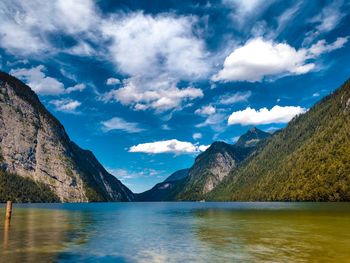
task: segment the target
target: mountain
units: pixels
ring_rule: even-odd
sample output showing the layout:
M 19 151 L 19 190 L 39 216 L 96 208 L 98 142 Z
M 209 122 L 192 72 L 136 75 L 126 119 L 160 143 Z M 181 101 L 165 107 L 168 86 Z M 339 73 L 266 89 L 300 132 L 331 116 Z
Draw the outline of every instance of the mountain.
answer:
M 204 198 L 205 195 L 213 190 L 232 170 L 237 168 L 244 160 L 254 152 L 257 145 L 262 141 L 270 137 L 271 135 L 256 128 L 252 128 L 240 137 L 235 145 L 231 145 L 224 142 L 215 142 L 205 151 L 197 157 L 194 164 L 189 171 L 189 175 L 185 182 L 182 184 L 184 188 L 179 192 L 176 198 L 180 200 L 198 200 Z
M 350 201 L 350 81 L 348 80 L 344 85 L 315 105 L 307 112 L 294 118 L 287 127 L 277 133 L 270 139 L 251 156 L 244 163 L 239 169 L 232 170 L 229 176 L 206 197 L 212 200 L 229 200 L 252 201 L 272 200 L 295 201 Z
M 138 201 L 172 201 L 176 200 L 177 194 L 182 190 L 185 180 L 188 175 L 189 169 L 184 169 L 177 171 L 172 174 L 166 179 L 162 182 L 157 184 L 151 189 L 139 194 L 135 194 L 135 199 Z
M 271 136 L 271 134 L 263 131 L 255 127 L 253 127 L 244 134 L 239 138 L 235 145 L 237 146 L 246 147 L 254 147 L 262 140 L 267 138 Z
M 84 150 L 71 141 L 60 122 L 52 115 L 46 109 L 41 103 L 36 94 L 27 86 L 17 79 L 0 71 L 0 165 L 1 175 L 0 186 L 25 187 L 22 189 L 27 189 L 29 185 L 37 189 L 44 189 L 50 196 L 49 200 L 41 201 L 50 201 L 57 199 L 62 202 L 112 201 L 133 201 L 133 193 L 117 179 L 106 171 L 90 151 Z M 14 176 L 16 184 L 9 183 L 5 176 Z M 0 194 L 5 192 L 0 189 Z
M 170 175 L 169 177 L 164 180 L 164 182 L 171 182 L 180 180 L 186 178 L 188 175 L 189 169 L 182 169 L 180 170 L 179 170 Z

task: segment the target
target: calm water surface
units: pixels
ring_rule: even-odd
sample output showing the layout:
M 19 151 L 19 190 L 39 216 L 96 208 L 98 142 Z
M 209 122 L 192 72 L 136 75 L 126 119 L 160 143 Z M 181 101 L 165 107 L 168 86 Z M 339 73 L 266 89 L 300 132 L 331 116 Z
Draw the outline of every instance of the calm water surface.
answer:
M 47 204 L 15 205 L 10 226 L 0 219 L 0 262 L 155 262 L 317 262 L 350 262 L 350 203 L 93 203 L 89 204 Z M 4 205 L 0 209 L 0 217 L 4 218 Z

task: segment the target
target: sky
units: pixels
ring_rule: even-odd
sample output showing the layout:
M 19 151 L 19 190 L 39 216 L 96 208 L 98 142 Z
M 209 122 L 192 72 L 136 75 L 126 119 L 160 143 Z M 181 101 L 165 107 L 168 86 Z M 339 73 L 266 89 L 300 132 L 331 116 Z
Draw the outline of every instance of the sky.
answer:
M 83 148 L 91 150 L 108 171 L 119 179 L 134 192 L 141 192 L 150 188 L 177 170 L 191 166 L 196 156 L 203 151 L 214 141 L 235 142 L 239 136 L 254 126 L 269 132 L 282 128 L 295 116 L 305 112 L 324 96 L 332 92 L 350 77 L 350 2 L 345 0 L 322 1 L 254 0 L 187 1 L 159 0 L 148 1 L 126 0 L 115 1 L 69 0 L 39 1 L 1 0 L 0 5 L 0 69 L 17 77 L 30 86 L 38 95 L 43 104 L 61 121 L 71 139 Z

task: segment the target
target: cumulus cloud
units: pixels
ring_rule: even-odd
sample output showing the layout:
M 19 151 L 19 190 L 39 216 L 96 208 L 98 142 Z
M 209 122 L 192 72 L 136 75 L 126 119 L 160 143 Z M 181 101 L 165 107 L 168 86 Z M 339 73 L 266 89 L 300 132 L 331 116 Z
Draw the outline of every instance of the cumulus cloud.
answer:
M 63 32 L 71 35 L 83 33 L 92 28 L 92 25 L 96 26 L 96 20 L 98 17 L 93 1 L 89 0 L 56 0 L 48 2 L 43 2 L 39 0 L 26 1 L 14 0 L 5 0 L 0 2 L 0 21 L 1 19 L 0 30 L 2 33 L 0 36 L 0 46 L 12 53 L 25 55 L 49 52 L 52 52 L 56 49 L 50 40 L 50 34 L 58 32 Z
M 125 73 L 133 76 L 150 75 L 156 76 L 165 72 L 172 76 L 197 77 L 207 73 L 208 69 L 208 65 L 205 61 L 206 55 L 204 41 L 194 35 L 193 26 L 195 22 L 194 18 L 184 16 L 178 17 L 168 14 L 155 16 L 147 15 L 139 12 L 127 15 L 124 17 L 115 17 L 104 22 L 101 28 L 105 37 L 109 37 L 112 42 L 109 48 L 111 55 L 119 69 Z
M 203 116 L 208 116 L 213 114 L 216 113 L 216 108 L 211 105 L 206 105 L 208 106 L 203 106 L 200 108 L 196 110 L 195 109 L 195 114 Z
M 210 146 L 202 145 L 195 145 L 189 142 L 180 141 L 176 139 L 171 139 L 173 140 L 157 141 L 158 142 L 144 143 L 140 144 L 130 147 L 129 152 L 139 152 L 152 154 L 167 153 L 183 154 L 196 153 L 203 151 L 209 147 Z
M 157 111 L 163 111 L 181 107 L 183 103 L 202 96 L 201 90 L 191 87 L 181 87 L 177 84 L 182 80 L 194 80 L 208 76 L 211 67 L 205 42 L 197 29 L 198 18 L 194 16 L 180 16 L 170 13 L 151 15 L 140 12 L 122 13 L 115 13 L 104 17 L 93 0 L 54 0 L 49 3 L 43 3 L 39 0 L 28 1 L 12 0 L 5 0 L 0 3 L 0 46 L 12 54 L 21 55 L 38 55 L 42 56 L 56 54 L 63 52 L 80 56 L 96 56 L 114 63 L 118 71 L 124 73 L 129 77 L 118 91 L 112 90 L 109 96 L 115 100 L 136 110 L 153 109 Z M 68 35 L 72 40 L 73 46 L 63 46 L 52 40 L 52 35 Z M 109 86 L 119 84 L 117 79 L 112 78 L 107 81 Z M 63 86 L 56 82 L 56 89 L 56 93 L 62 92 Z M 131 94 L 140 94 L 133 98 Z
M 106 81 L 106 84 L 109 85 L 117 85 L 121 83 L 121 81 L 119 79 L 111 77 L 112 78 L 108 78 Z
M 252 92 L 251 91 L 247 91 L 245 92 L 237 92 L 233 94 L 228 94 L 222 95 L 219 99 L 218 103 L 224 105 L 231 105 L 240 102 L 245 102 L 249 99 L 252 94 Z
M 118 117 L 114 117 L 109 120 L 101 122 L 102 128 L 102 129 L 104 132 L 108 132 L 114 130 L 119 130 L 124 131 L 130 133 L 138 133 L 144 131 L 144 129 L 140 128 L 138 123 L 130 122 L 128 122 L 123 119 Z
M 65 98 L 63 99 L 55 100 L 51 100 L 49 103 L 55 106 L 55 110 L 69 113 L 76 113 L 75 109 L 76 110 L 81 104 L 79 101 Z
M 19 78 L 25 82 L 29 86 L 38 94 L 43 95 L 58 95 L 66 93 L 66 94 L 77 91 L 81 91 L 86 88 L 85 84 L 76 84 L 75 86 L 69 87 L 65 90 L 64 84 L 58 80 L 52 77 L 46 75 L 46 69 L 44 65 L 40 65 L 32 68 L 24 68 L 14 69 L 10 71 L 10 74 Z
M 124 105 L 130 106 L 135 110 L 143 110 L 152 109 L 160 112 L 180 108 L 184 102 L 202 97 L 203 93 L 200 89 L 192 87 L 178 87 L 179 80 L 191 80 L 200 78 L 208 74 L 210 66 L 207 60 L 208 55 L 205 49 L 205 42 L 195 34 L 194 25 L 197 20 L 193 17 L 177 16 L 170 14 L 165 14 L 154 16 L 138 12 L 119 17 L 113 17 L 103 22 L 101 29 L 105 38 L 110 39 L 111 43 L 108 50 L 113 61 L 119 70 L 129 75 L 128 79 L 124 80 L 121 88 L 113 90 L 103 96 L 105 101 L 117 101 Z
M 215 81 L 247 81 L 251 82 L 262 81 L 266 76 L 293 75 L 298 75 L 307 73 L 315 68 L 315 63 L 309 60 L 313 60 L 322 53 L 328 52 L 341 47 L 346 43 L 347 38 L 338 38 L 333 44 L 328 44 L 324 41 L 319 42 L 308 49 L 302 47 L 298 50 L 286 43 L 278 43 L 258 37 L 248 41 L 242 46 L 237 48 L 225 59 L 223 67 L 224 68 L 211 78 Z
M 63 94 L 65 91 L 63 83 L 52 77 L 46 76 L 45 72 L 45 68 L 42 64 L 38 66 L 30 69 L 25 68 L 15 69 L 10 71 L 10 74 L 15 76 L 21 79 L 29 86 L 38 94 L 43 95 L 54 95 Z
M 159 78 L 156 80 L 149 79 L 151 80 L 144 82 L 142 78 L 129 78 L 124 81 L 122 87 L 118 89 L 114 89 L 102 95 L 101 99 L 106 102 L 111 101 L 117 101 L 124 105 L 130 106 L 136 110 L 145 110 L 152 109 L 161 112 L 172 109 L 181 107 L 182 103 L 188 101 L 198 98 L 203 97 L 203 93 L 201 89 L 192 87 L 180 88 L 176 87 L 176 82 L 166 78 Z
M 249 107 L 243 110 L 234 112 L 229 116 L 228 121 L 228 125 L 240 124 L 241 125 L 256 125 L 276 123 L 286 123 L 290 121 L 293 117 L 299 114 L 306 112 L 306 109 L 299 106 L 286 106 L 282 107 L 277 105 L 270 109 L 270 110 L 266 108 L 262 108 L 258 110 L 253 109 Z
M 198 140 L 202 138 L 202 134 L 200 133 L 194 133 L 192 136 L 192 137 L 194 140 Z

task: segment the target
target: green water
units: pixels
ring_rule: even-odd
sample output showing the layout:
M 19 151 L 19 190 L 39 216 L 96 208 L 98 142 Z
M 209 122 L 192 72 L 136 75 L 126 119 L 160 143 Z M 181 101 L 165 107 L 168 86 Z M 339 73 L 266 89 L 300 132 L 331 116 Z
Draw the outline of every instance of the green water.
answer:
M 350 203 L 100 203 L 96 204 L 55 204 L 15 205 L 10 226 L 5 224 L 4 220 L 0 220 L 0 262 L 148 262 L 303 262 L 350 262 Z M 0 207 L 0 217 L 4 218 L 4 206 Z

